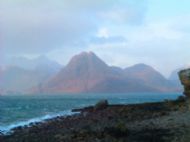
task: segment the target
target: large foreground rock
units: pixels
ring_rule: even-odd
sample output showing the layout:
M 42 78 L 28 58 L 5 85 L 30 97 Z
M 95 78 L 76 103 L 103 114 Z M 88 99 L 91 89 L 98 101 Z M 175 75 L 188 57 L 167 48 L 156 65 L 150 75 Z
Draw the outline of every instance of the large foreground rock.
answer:
M 102 100 L 100 101 L 95 105 L 94 109 L 96 110 L 100 110 L 104 109 L 108 107 L 108 101 L 106 100 Z
M 184 93 L 190 100 L 190 69 L 186 69 L 179 72 L 179 77 L 183 86 L 184 86 Z

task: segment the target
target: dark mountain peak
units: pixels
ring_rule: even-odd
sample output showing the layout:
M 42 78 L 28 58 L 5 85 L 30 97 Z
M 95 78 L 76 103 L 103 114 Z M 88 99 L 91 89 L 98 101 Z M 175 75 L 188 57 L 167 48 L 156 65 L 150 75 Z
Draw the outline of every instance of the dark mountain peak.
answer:
M 172 91 L 173 84 L 169 83 L 171 82 L 167 80 L 161 73 L 157 71 L 152 67 L 148 65 L 144 64 L 137 64 L 133 66 L 125 69 L 125 72 L 126 76 L 127 76 L 134 79 L 136 78 L 138 80 L 142 82 L 142 84 L 146 84 L 147 86 L 151 86 L 158 89 L 158 90 L 162 90 L 163 92 L 171 89 Z
M 153 68 L 151 66 L 143 63 L 138 63 L 140 64 L 136 64 L 136 66 L 147 68 Z
M 71 60 L 72 60 L 76 59 L 74 60 L 79 59 L 87 59 L 92 58 L 101 60 L 94 54 L 96 53 L 94 53 L 90 51 L 91 52 L 84 52 L 86 51 L 82 52 L 74 56 L 73 56 Z
M 155 79 L 156 78 L 160 78 L 165 79 L 165 77 L 159 72 L 152 67 L 148 65 L 141 63 L 139 64 L 137 64 L 133 66 L 126 68 L 125 71 L 127 74 L 131 74 L 135 75 L 135 76 L 140 78 L 141 77 L 146 78 L 147 76 L 151 77 L 150 76 Z
M 126 68 L 126 70 L 129 69 L 134 70 L 132 69 L 137 70 L 155 70 L 150 66 L 149 65 L 142 63 L 138 63 L 140 64 L 137 64 L 128 68 Z
M 62 92 L 87 92 L 92 88 L 104 80 L 108 78 L 113 74 L 111 68 L 98 57 L 92 52 L 83 52 L 79 54 L 74 56 L 70 61 L 65 68 L 64 68 L 53 78 L 47 82 L 47 85 L 45 85 L 45 90 L 51 91 Z
M 74 56 L 70 61 L 67 66 L 68 67 L 89 67 L 87 68 L 92 67 L 102 68 L 107 67 L 106 63 L 105 63 L 98 57 L 92 52 L 83 52 L 79 54 Z
M 96 56 L 94 52 L 91 51 L 87 52 L 89 51 L 84 51 L 78 54 L 78 55 L 89 56 Z M 76 55 L 76 56 L 77 56 L 77 55 Z

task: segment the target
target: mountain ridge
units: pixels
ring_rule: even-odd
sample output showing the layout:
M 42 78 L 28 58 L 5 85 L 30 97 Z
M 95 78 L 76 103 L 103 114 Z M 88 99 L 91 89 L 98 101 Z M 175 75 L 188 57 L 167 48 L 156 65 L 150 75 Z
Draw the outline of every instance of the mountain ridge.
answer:
M 157 71 L 150 66 L 143 64 L 138 64 L 131 67 L 125 69 L 121 69 L 116 67 L 109 66 L 92 52 L 83 52 L 79 54 L 72 57 L 68 64 L 56 75 L 43 85 L 42 89 L 44 93 L 100 93 L 104 92 L 111 93 L 119 92 L 123 93 L 130 92 L 173 92 L 177 90 L 176 88 L 173 88 L 171 83 L 162 75 Z
M 159 72 L 152 67 L 148 65 L 142 63 L 123 69 L 119 67 L 115 66 L 109 66 L 94 53 L 92 52 L 83 52 L 72 57 L 68 64 L 60 69 L 52 63 L 55 61 L 46 64 L 46 58 L 40 57 L 36 60 L 40 60 L 39 64 L 37 65 L 35 60 L 35 68 L 31 69 L 22 68 L 18 66 L 9 66 L 8 68 L 0 69 L 0 93 L 2 94 L 5 92 L 11 92 L 31 94 L 37 94 L 42 93 L 46 94 L 69 93 L 116 93 L 139 92 L 180 92 L 179 86 L 174 81 L 167 79 Z M 34 65 L 30 62 L 30 64 Z

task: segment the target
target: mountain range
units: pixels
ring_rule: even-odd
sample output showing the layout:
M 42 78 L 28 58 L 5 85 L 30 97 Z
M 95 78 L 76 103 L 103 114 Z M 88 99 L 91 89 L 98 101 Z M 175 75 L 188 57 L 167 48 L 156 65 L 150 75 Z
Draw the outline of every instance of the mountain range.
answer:
M 8 92 L 8 94 L 11 92 L 19 92 L 31 94 L 42 93 L 46 94 L 65 93 L 116 93 L 139 92 L 177 92 L 181 90 L 181 84 L 176 85 L 176 80 L 167 79 L 160 73 L 150 66 L 143 64 L 137 64 L 133 66 L 124 69 L 117 67 L 109 66 L 92 52 L 83 52 L 79 54 L 74 56 L 64 68 L 56 62 L 47 59 L 43 57 L 38 58 L 33 62 L 30 60 L 27 64 L 27 60 L 23 61 L 20 61 L 22 65 L 19 65 L 19 61 L 15 60 L 13 65 L 5 69 L 0 69 L 0 92 Z
M 177 88 L 172 82 L 168 80 L 156 70 L 149 66 L 144 64 L 138 64 L 128 68 L 124 69 L 118 68 L 120 67 L 115 67 L 109 66 L 99 58 L 92 52 L 83 52 L 78 55 L 74 56 L 67 65 L 57 74 L 47 82 L 40 87 L 40 92 L 49 93 L 115 93 L 138 92 L 175 92 L 180 90 L 178 86 Z

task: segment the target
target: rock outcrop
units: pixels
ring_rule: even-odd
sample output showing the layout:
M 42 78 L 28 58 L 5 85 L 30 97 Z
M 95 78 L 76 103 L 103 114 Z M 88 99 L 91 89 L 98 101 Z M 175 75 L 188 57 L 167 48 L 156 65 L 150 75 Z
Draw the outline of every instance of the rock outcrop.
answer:
M 190 68 L 188 69 L 186 69 L 179 72 L 179 77 L 181 82 L 184 87 L 184 95 L 186 95 L 190 100 Z
M 107 100 L 102 100 L 100 101 L 95 105 L 94 110 L 101 110 L 106 108 L 107 106 L 108 108 L 108 104 L 109 105 Z

